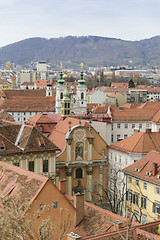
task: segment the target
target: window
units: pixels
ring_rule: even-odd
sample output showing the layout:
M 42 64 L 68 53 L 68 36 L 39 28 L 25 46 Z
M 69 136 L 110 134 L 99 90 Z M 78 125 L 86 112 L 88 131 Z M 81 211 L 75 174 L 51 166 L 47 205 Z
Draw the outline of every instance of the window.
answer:
M 58 206 L 58 202 L 53 202 L 53 208 L 57 208 Z
M 136 180 L 135 183 L 136 186 L 139 186 L 139 180 Z
M 26 119 L 27 118 L 22 119 L 25 121 Z
M 39 210 L 43 210 L 44 208 L 44 204 L 40 204 L 39 209 Z
M 60 94 L 60 98 L 62 101 L 63 97 L 63 92 L 61 92 Z
M 128 128 L 128 124 L 126 122 L 124 126 L 126 129 Z
M 19 162 L 14 162 L 13 165 L 19 167 Z
M 130 202 L 132 202 L 132 194 L 131 190 L 128 190 L 126 193 L 126 200 Z
M 81 99 L 84 99 L 84 93 L 82 91 L 81 95 Z
M 124 135 L 124 139 L 128 137 L 128 135 Z
M 146 123 L 146 128 L 149 128 L 149 123 Z
M 153 203 L 153 212 L 157 214 L 160 214 L 160 202 L 157 202 Z
M 83 158 L 83 153 L 84 143 L 82 142 L 77 142 L 75 146 L 75 159 L 78 160 L 82 160 Z
M 119 156 L 119 163 L 121 163 L 121 156 Z
M 138 222 L 139 218 L 139 214 L 138 211 L 134 210 L 134 221 L 137 222 Z
M 117 161 L 117 156 L 115 154 L 115 161 Z
M 160 194 L 160 188 L 158 187 L 156 187 L 156 194 Z
M 83 172 L 82 168 L 78 168 L 77 167 L 76 172 L 75 176 L 76 175 L 75 177 L 78 178 L 82 178 L 83 176 Z
M 120 138 L 120 135 L 118 133 L 117 138 L 117 142 Z
M 132 177 L 129 176 L 128 179 L 128 183 L 132 183 Z
M 43 131 L 43 126 L 41 125 L 40 124 L 39 129 L 42 133 Z
M 110 158 L 112 161 L 112 153 L 110 153 Z
M 121 124 L 119 123 L 117 123 L 117 128 L 121 128 Z
M 145 181 L 143 184 L 143 187 L 146 191 L 147 189 L 147 183 Z
M 111 124 L 111 129 L 113 132 L 113 124 Z
M 25 111 L 24 114 L 25 115 L 26 115 Z
M 142 215 L 142 224 L 145 224 L 146 222 L 147 216 L 143 214 Z
M 48 172 L 48 160 L 43 160 L 43 172 Z
M 139 124 L 139 129 L 142 129 L 142 124 Z
M 147 203 L 147 198 L 143 196 L 141 198 L 141 207 L 145 209 L 146 209 Z
M 139 194 L 135 192 L 133 195 L 133 203 L 137 205 L 139 205 Z
M 113 142 L 113 133 L 111 136 L 111 142 Z
M 35 172 L 34 171 L 34 161 L 29 161 L 29 171 Z
M 132 125 L 132 129 L 134 129 L 135 128 L 135 124 L 133 123 Z

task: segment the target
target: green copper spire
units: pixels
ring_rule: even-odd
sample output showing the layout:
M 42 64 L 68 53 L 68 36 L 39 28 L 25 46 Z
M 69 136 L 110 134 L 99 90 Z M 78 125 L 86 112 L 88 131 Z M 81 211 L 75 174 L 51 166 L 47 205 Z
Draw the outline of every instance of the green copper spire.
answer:
M 79 78 L 78 82 L 80 85 L 84 85 L 85 83 L 85 81 L 83 77 L 83 63 L 81 63 L 81 69 L 80 80 Z
M 63 84 L 65 81 L 63 78 L 62 66 L 62 62 L 61 64 L 61 68 L 60 75 L 60 79 L 58 81 L 59 84 L 62 85 L 63 85 Z

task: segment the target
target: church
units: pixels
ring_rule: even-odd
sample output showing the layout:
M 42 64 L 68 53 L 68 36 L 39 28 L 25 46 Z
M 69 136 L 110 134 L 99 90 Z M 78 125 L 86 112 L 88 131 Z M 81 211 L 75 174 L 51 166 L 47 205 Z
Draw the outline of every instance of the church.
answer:
M 63 113 L 64 116 L 69 116 L 71 112 L 72 113 L 74 114 L 81 113 L 87 113 L 87 98 L 86 93 L 87 89 L 84 78 L 83 73 L 83 64 L 81 64 L 81 70 L 80 79 L 78 80 L 78 84 L 76 88 L 76 95 L 72 93 L 68 93 L 68 92 L 67 88 L 65 84 L 65 80 L 63 79 L 63 75 L 62 68 L 60 74 L 60 79 L 58 80 L 58 84 L 56 87 L 56 99 L 55 112 L 61 114 Z M 64 95 L 65 93 L 65 97 Z M 64 109 L 64 113 L 63 111 Z M 70 113 L 69 111 L 70 109 Z

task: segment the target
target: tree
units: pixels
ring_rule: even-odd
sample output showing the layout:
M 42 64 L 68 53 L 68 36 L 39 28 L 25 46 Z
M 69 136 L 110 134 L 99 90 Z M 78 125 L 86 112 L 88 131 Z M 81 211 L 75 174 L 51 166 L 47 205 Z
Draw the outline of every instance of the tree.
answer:
M 129 88 L 135 88 L 135 84 L 133 80 L 131 79 L 129 82 Z
M 46 212 L 50 212 L 51 206 L 47 205 L 43 206 L 42 209 L 37 210 L 39 211 L 32 212 L 27 201 L 22 203 L 22 199 L 21 193 L 17 195 L 13 195 L 2 199 L 2 205 L 3 209 L 0 213 L 0 226 L 1 240 L 13 240 L 17 239 L 36 240 L 51 240 L 49 239 L 59 240 L 63 239 L 66 234 L 72 225 L 74 220 L 70 218 L 70 215 L 68 211 L 68 217 L 64 219 L 63 213 L 63 209 L 60 209 L 60 222 L 55 222 L 50 214 L 46 218 Z M 36 201 L 35 204 L 36 206 Z

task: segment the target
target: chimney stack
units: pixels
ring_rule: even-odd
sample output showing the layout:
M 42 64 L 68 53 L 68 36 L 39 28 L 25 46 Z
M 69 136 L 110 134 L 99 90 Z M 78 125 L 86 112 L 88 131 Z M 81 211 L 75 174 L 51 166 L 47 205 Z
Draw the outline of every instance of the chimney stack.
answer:
M 75 224 L 73 225 L 77 226 L 84 218 L 84 195 L 83 193 L 79 193 L 79 192 L 75 194 L 74 197 L 74 206 L 76 209 L 75 220 Z
M 151 133 L 152 132 L 150 128 L 146 128 L 146 132 L 145 130 L 146 133 Z
M 67 184 L 67 180 L 65 179 L 61 180 L 59 182 L 59 190 L 64 194 L 66 194 Z
M 122 229 L 123 223 L 118 220 L 116 220 L 115 222 L 114 220 L 115 231 L 120 231 L 118 230 Z
M 134 134 L 138 133 L 139 132 L 141 131 L 137 128 L 134 128 Z
M 152 166 L 152 175 L 155 176 L 158 172 L 158 163 L 153 163 Z

